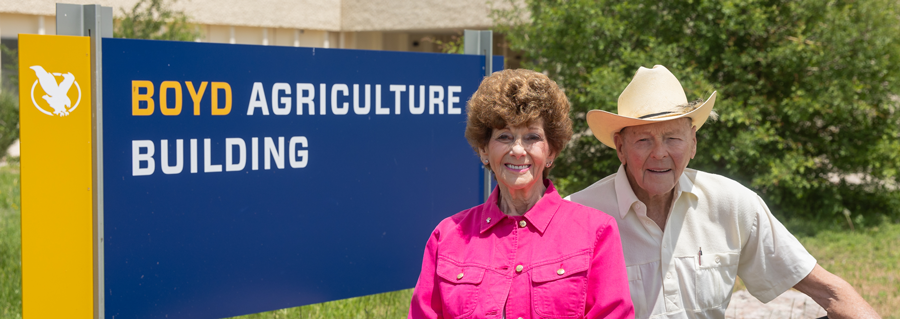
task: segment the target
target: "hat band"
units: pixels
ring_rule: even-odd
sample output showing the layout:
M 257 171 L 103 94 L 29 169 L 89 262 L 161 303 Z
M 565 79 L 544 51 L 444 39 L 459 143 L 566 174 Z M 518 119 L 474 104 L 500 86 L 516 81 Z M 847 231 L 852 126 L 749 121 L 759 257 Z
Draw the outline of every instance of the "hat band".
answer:
M 666 112 L 662 112 L 650 114 L 638 117 L 640 119 L 644 119 L 658 116 L 670 114 L 675 112 L 668 111 Z

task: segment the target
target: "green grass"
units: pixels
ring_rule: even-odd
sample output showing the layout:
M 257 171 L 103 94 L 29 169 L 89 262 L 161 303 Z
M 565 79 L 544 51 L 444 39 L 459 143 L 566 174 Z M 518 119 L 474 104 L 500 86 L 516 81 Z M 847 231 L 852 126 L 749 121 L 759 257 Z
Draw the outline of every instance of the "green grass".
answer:
M 391 318 L 396 319 L 407 318 L 408 311 L 413 289 L 407 289 L 398 291 L 340 300 L 323 303 L 284 309 L 243 316 L 234 317 L 231 319 L 262 319 L 305 318 L 325 319 L 336 318 L 359 319 Z
M 885 318 L 900 318 L 891 312 L 900 309 L 900 249 L 900 224 L 886 223 L 880 226 L 856 231 L 839 230 L 834 227 L 823 227 L 816 231 L 796 229 L 787 224 L 823 267 L 847 280 Z M 8 166 L 0 167 L 0 319 L 11 318 L 21 318 L 21 293 L 19 164 L 13 160 Z M 412 289 L 398 291 L 272 311 L 236 317 L 234 319 L 302 318 L 406 318 Z
M 8 166 L 0 167 L 0 318 L 21 318 L 22 307 L 21 302 L 21 266 L 20 251 L 21 247 L 20 218 L 19 167 L 17 162 L 11 162 Z
M 851 284 L 874 309 L 886 319 L 900 317 L 896 310 L 900 309 L 900 252 L 895 248 L 900 247 L 900 224 L 892 223 L 885 223 L 880 226 L 855 231 L 843 230 L 835 230 L 831 226 L 810 236 L 797 235 L 798 239 L 816 259 L 823 268 L 841 277 Z M 734 290 L 747 289 L 739 279 Z
M 801 237 L 800 241 L 805 245 L 811 254 L 817 258 L 820 265 L 827 270 L 841 277 L 850 283 L 875 310 L 885 318 L 900 318 L 900 289 L 900 224 L 884 224 L 880 226 L 854 232 L 829 230 L 821 232 L 812 237 Z

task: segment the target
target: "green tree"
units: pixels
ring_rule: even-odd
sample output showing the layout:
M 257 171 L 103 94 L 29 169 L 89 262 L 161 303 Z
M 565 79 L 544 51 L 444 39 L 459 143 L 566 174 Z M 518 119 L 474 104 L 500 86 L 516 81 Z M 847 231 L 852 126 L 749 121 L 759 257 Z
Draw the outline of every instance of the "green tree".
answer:
M 114 29 L 114 37 L 121 38 L 162 40 L 185 41 L 193 41 L 201 36 L 196 27 L 188 22 L 188 16 L 180 11 L 173 10 L 170 3 L 165 0 L 139 0 L 130 11 L 121 10 L 122 17 L 116 19 Z
M 565 90 L 573 106 L 576 136 L 553 171 L 563 192 L 574 192 L 616 171 L 619 163 L 614 151 L 595 140 L 584 120 L 586 112 L 594 108 L 615 112 L 618 96 L 640 66 L 666 65 L 681 81 L 689 100 L 706 99 L 715 89 L 720 93 L 715 108 L 721 116 L 698 131 L 698 154 L 689 166 L 735 179 L 758 192 L 776 213 L 784 217 L 846 224 L 843 213 L 847 209 L 857 223 L 874 223 L 886 217 L 900 220 L 900 138 L 900 114 L 898 110 L 900 87 L 900 24 L 896 0 L 827 1 L 815 0 L 690 0 L 668 1 L 638 0 L 527 0 L 524 6 L 494 13 L 512 47 L 527 54 L 526 67 L 549 73 Z
M 463 37 L 461 33 L 456 34 L 439 38 L 432 36 L 426 37 L 421 40 L 426 41 L 433 42 L 437 46 L 439 51 L 443 53 L 456 54 L 464 54 L 464 44 Z
M 0 67 L 0 72 L 4 77 L 0 78 L 2 89 L 5 93 L 8 90 L 15 92 L 18 90 L 18 56 L 17 49 L 7 47 L 6 45 L 0 44 L 0 56 L 2 56 Z
M 18 95 L 5 91 L 0 94 L 0 158 L 6 156 L 7 149 L 19 138 L 19 128 L 18 124 L 19 116 L 19 110 Z
M 19 128 L 18 124 L 19 114 L 18 91 L 18 55 L 16 49 L 11 49 L 4 45 L 0 45 L 0 52 L 3 56 L 2 63 L 2 71 L 3 77 L 0 81 L 0 87 L 2 87 L 2 92 L 0 92 L 0 158 L 5 157 L 7 149 L 19 138 Z

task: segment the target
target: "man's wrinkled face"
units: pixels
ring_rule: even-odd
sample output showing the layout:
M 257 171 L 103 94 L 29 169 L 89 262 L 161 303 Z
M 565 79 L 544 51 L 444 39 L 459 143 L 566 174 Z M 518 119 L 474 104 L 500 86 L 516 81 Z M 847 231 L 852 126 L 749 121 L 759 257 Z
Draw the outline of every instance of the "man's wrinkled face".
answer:
M 650 197 L 662 195 L 671 192 L 682 173 L 696 153 L 696 129 L 692 126 L 690 118 L 683 118 L 667 121 L 637 126 L 627 127 L 614 136 L 618 157 L 624 165 L 633 189 L 640 198 L 641 192 Z

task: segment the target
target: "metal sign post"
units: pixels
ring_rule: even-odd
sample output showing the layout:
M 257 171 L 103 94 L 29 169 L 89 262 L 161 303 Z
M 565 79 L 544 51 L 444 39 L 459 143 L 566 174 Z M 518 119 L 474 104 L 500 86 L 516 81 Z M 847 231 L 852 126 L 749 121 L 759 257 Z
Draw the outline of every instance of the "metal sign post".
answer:
M 491 75 L 493 71 L 493 52 L 492 54 L 493 45 L 492 30 L 464 30 L 464 53 L 470 55 L 480 55 L 485 56 L 485 62 L 484 75 L 487 76 Z M 483 200 L 486 201 L 489 197 L 493 189 L 491 180 L 492 176 L 492 172 L 488 167 L 484 167 L 483 172 Z
M 90 40 L 92 97 L 91 112 L 92 140 L 91 146 L 93 175 L 92 182 L 93 211 L 92 216 L 93 232 L 93 278 L 94 282 L 93 299 L 94 318 L 105 318 L 104 287 L 103 203 L 103 148 L 102 139 L 103 133 L 102 112 L 103 108 L 102 63 L 102 38 L 113 38 L 113 8 L 99 5 L 84 5 L 56 3 L 56 35 L 89 36 Z

